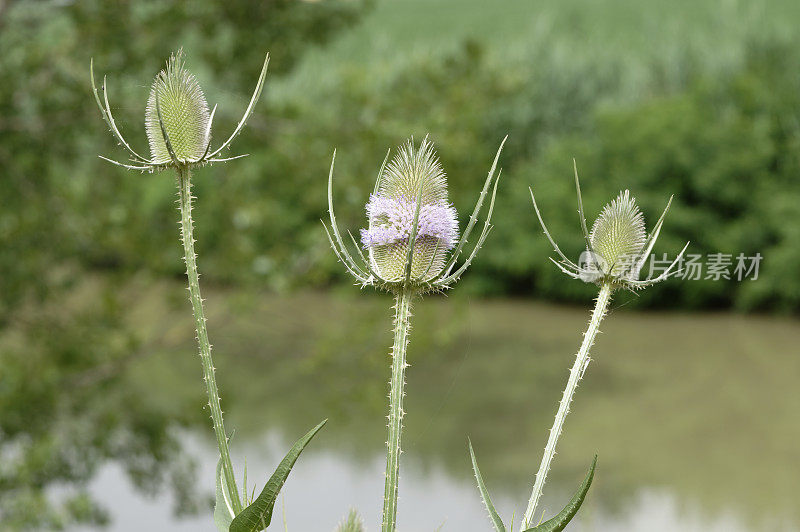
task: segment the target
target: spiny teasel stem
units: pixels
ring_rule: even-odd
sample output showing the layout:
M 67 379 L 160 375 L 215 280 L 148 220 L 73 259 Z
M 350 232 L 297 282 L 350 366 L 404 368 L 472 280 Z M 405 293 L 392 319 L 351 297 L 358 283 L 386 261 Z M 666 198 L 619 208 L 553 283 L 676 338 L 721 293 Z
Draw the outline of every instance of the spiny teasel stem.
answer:
M 581 380 L 589 362 L 589 352 L 594 342 L 600 323 L 605 315 L 610 301 L 613 288 L 611 284 L 607 282 L 601 286 L 588 328 L 584 334 L 584 338 L 572 368 L 553 424 L 539 469 L 536 475 L 534 486 L 522 523 L 522 530 L 531 527 L 533 516 L 543 492 L 545 481 L 555 454 L 556 445 L 561 433 L 565 419 L 570 410 L 570 405 L 579 381 Z
M 191 213 L 192 205 L 190 171 L 188 167 L 182 166 L 178 168 L 179 201 L 181 216 L 181 237 L 183 245 L 190 298 L 196 323 L 197 337 L 213 425 L 222 461 L 223 470 L 228 490 L 231 495 L 234 512 L 238 514 L 242 509 L 233 471 L 227 436 L 225 432 L 219 394 L 215 378 L 215 370 L 211 355 L 211 347 L 208 337 L 202 299 L 199 286 L 199 278 L 194 247 L 193 224 Z
M 402 406 L 404 394 L 406 359 L 406 350 L 408 343 L 410 327 L 411 305 L 414 293 L 409 289 L 405 288 L 396 294 L 394 329 L 394 341 L 392 349 L 392 371 L 390 383 L 390 408 L 387 447 L 388 447 L 382 524 L 382 532 L 394 532 L 396 524 L 399 471 L 399 459 L 401 451 L 401 442 L 402 420 L 404 413 Z

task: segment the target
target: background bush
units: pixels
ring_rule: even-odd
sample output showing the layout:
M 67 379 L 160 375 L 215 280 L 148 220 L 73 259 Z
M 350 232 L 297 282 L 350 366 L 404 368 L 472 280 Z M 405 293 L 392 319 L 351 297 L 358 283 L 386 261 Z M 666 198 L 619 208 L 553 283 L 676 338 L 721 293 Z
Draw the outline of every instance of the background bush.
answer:
M 123 172 L 96 158 L 97 154 L 121 156 L 95 110 L 88 88 L 88 60 L 93 55 L 98 73 L 107 73 L 111 98 L 120 124 L 136 148 L 146 151 L 141 115 L 150 80 L 170 51 L 182 45 L 211 102 L 219 103 L 218 134 L 235 124 L 266 49 L 273 53 L 267 89 L 247 132 L 237 143 L 235 152 L 252 154 L 234 165 L 200 170 L 196 178 L 204 274 L 208 281 L 274 287 L 325 286 L 340 279 L 318 221 L 325 211 L 324 181 L 332 150 L 338 146 L 337 192 L 343 222 L 355 230 L 363 224 L 363 204 L 383 154 L 410 135 L 432 134 L 453 184 L 454 202 L 462 210 L 471 202 L 502 136 L 511 135 L 502 159 L 504 175 L 497 215 L 497 228 L 468 282 L 473 292 L 489 295 L 526 295 L 569 301 L 585 297 L 589 289 L 568 282 L 545 259 L 550 253 L 536 226 L 526 189 L 534 184 L 553 229 L 572 255 L 581 250 L 574 212 L 569 169 L 575 156 L 584 181 L 590 218 L 620 189 L 630 188 L 653 223 L 670 193 L 677 196 L 657 252 L 675 252 L 685 240 L 691 240 L 690 253 L 763 254 L 759 282 L 674 282 L 649 291 L 634 304 L 690 308 L 730 307 L 795 312 L 800 304 L 800 281 L 788 274 L 797 263 L 798 157 L 798 54 L 795 42 L 777 33 L 768 38 L 740 31 L 734 53 L 709 55 L 702 41 L 657 53 L 602 53 L 569 49 L 569 39 L 551 26 L 512 53 L 500 53 L 481 39 L 470 38 L 436 53 L 413 53 L 381 69 L 356 61 L 328 67 L 311 83 L 308 69 L 290 74 L 303 49 L 353 22 L 362 6 L 350 2 L 310 4 L 285 1 L 267 4 L 255 12 L 230 5 L 190 7 L 180 3 L 138 3 L 120 6 L 88 2 L 61 7 L 50 4 L 12 4 L 3 15 L 3 108 L 1 156 L 4 207 L 0 220 L 4 306 L 51 283 L 93 271 L 150 271 L 157 275 L 183 275 L 174 240 L 174 188 L 171 176 Z

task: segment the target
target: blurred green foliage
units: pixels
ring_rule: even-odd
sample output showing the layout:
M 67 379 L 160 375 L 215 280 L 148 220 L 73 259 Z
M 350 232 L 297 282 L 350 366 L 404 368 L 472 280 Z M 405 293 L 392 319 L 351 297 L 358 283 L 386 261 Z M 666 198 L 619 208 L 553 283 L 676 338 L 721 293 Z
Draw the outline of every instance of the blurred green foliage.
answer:
M 336 31 L 354 21 L 362 5 L 355 2 L 323 2 L 312 4 L 290 0 L 266 2 L 223 2 L 217 3 L 149 1 L 133 2 L 11 2 L 1 14 L 0 48 L 4 51 L 0 60 L 0 165 L 3 169 L 2 194 L 4 208 L 0 214 L 0 266 L 5 274 L 0 281 L 0 314 L 33 289 L 41 293 L 55 273 L 70 268 L 73 275 L 87 270 L 150 267 L 179 270 L 174 239 L 171 175 L 143 176 L 116 172 L 95 156 L 101 153 L 116 155 L 112 136 L 105 130 L 91 96 L 88 73 L 89 60 L 93 57 L 99 74 L 108 73 L 109 90 L 119 123 L 137 147 L 145 146 L 143 109 L 149 84 L 171 51 L 183 46 L 213 102 L 223 95 L 217 115 L 220 131 L 238 121 L 266 52 L 271 51 L 270 76 L 289 71 L 305 49 L 328 39 Z M 249 125 L 256 130 L 264 128 L 264 118 Z
M 651 227 L 671 194 L 676 197 L 654 253 L 674 256 L 687 240 L 691 242 L 688 253 L 707 255 L 720 252 L 764 257 L 757 281 L 717 280 L 672 281 L 643 292 L 637 304 L 690 308 L 725 307 L 795 311 L 800 307 L 800 280 L 789 274 L 800 261 L 800 227 L 791 221 L 800 216 L 800 80 L 794 73 L 800 68 L 800 56 L 791 45 L 765 42 L 751 44 L 739 68 L 713 79 L 701 72 L 691 73 L 683 90 L 661 92 L 636 105 L 598 107 L 575 129 L 550 139 L 536 154 L 514 162 L 510 172 L 521 179 L 506 186 L 506 206 L 515 213 L 497 217 L 498 229 L 482 266 L 512 272 L 500 281 L 500 290 L 515 290 L 517 286 L 557 298 L 572 298 L 571 289 L 558 281 L 559 272 L 539 259 L 551 251 L 535 229 L 520 231 L 517 222 L 529 215 L 530 208 L 524 200 L 527 184 L 535 186 L 551 230 L 576 257 L 582 245 L 574 208 L 574 187 L 569 178 L 574 156 L 583 180 L 587 215 L 594 216 L 615 191 L 629 188 L 640 202 Z M 585 291 L 573 291 L 585 300 Z
M 84 287 L 84 304 L 63 301 L 16 312 L 12 322 L 14 329 L 2 335 L 2 369 L 0 376 L 0 525 L 3 530 L 58 530 L 75 522 L 105 524 L 108 518 L 105 509 L 96 505 L 88 494 L 89 483 L 103 464 L 112 460 L 124 468 L 135 487 L 154 494 L 165 487 L 172 487 L 177 513 L 194 511 L 198 502 L 192 461 L 181 449 L 175 437 L 175 429 L 202 418 L 192 402 L 175 401 L 156 403 L 148 400 L 149 385 L 136 384 L 125 378 L 123 370 L 144 352 L 134 333 L 127 332 L 124 322 L 125 311 L 120 297 L 98 283 L 90 287 Z M 69 303 L 70 313 L 63 312 L 63 303 Z
M 662 57 L 590 56 L 567 62 L 557 41 L 549 48 L 533 42 L 529 55 L 512 58 L 487 50 L 481 40 L 470 39 L 439 54 L 416 54 L 377 76 L 369 64 L 350 63 L 320 71 L 318 87 L 305 71 L 302 86 L 283 82 L 305 46 L 325 39 L 355 19 L 358 4 L 286 2 L 263 3 L 255 10 L 224 4 L 148 3 L 13 4 L 3 16 L 6 28 L 35 30 L 2 32 L 2 71 L 27 74 L 4 76 L 1 162 L 6 172 L 2 190 L 7 207 L 0 216 L 0 241 L 4 246 L 4 304 L 41 287 L 57 270 L 66 278 L 93 270 L 139 271 L 179 277 L 183 273 L 175 241 L 174 183 L 171 174 L 135 174 L 108 165 L 94 155 L 120 156 L 88 94 L 87 63 L 93 55 L 98 74 L 107 73 L 111 100 L 119 124 L 136 149 L 146 151 L 142 123 L 148 84 L 170 51 L 182 46 L 211 103 L 220 103 L 216 128 L 220 136 L 235 125 L 266 49 L 273 55 L 264 98 L 232 153 L 251 153 L 245 160 L 196 172 L 200 268 L 208 281 L 273 287 L 322 286 L 343 279 L 317 221 L 325 212 L 324 177 L 333 147 L 339 147 L 336 193 L 343 223 L 354 230 L 363 225 L 363 205 L 383 155 L 410 135 L 432 134 L 451 179 L 455 204 L 465 217 L 499 140 L 508 132 L 511 140 L 502 158 L 504 173 L 494 232 L 467 283 L 478 294 L 535 295 L 557 300 L 584 301 L 590 290 L 563 277 L 545 258 L 551 254 L 535 223 L 526 188 L 534 184 L 552 229 L 573 256 L 581 250 L 574 210 L 569 169 L 574 156 L 585 183 L 590 218 L 621 189 L 630 188 L 652 224 L 671 193 L 677 197 L 657 253 L 674 253 L 689 239 L 691 253 L 763 254 L 759 281 L 674 281 L 646 292 L 635 304 L 691 308 L 725 307 L 787 311 L 800 309 L 800 280 L 788 274 L 798 262 L 797 224 L 787 223 L 798 215 L 798 110 L 800 82 L 795 75 L 800 58 L 792 39 L 741 36 L 737 54 L 717 62 L 691 47 Z M 279 98 L 270 99 L 271 84 L 277 84 Z
M 75 523 L 104 524 L 108 515 L 88 497 L 88 483 L 108 460 L 122 465 L 135 486 L 152 495 L 168 486 L 173 493 L 178 513 L 196 510 L 192 464 L 175 441 L 176 427 L 205 423 L 201 392 L 182 401 L 150 401 L 150 385 L 129 382 L 124 371 L 129 361 L 147 353 L 139 331 L 129 325 L 126 301 L 137 294 L 123 294 L 116 272 L 128 279 L 132 270 L 154 265 L 157 272 L 177 273 L 180 268 L 170 175 L 142 176 L 111 171 L 96 155 L 115 152 L 112 138 L 102 125 L 89 88 L 88 65 L 93 56 L 99 71 L 109 73 L 109 92 L 122 127 L 143 136 L 143 93 L 169 53 L 184 45 L 204 80 L 219 79 L 228 92 L 207 83 L 210 94 L 224 94 L 219 125 L 232 128 L 268 50 L 272 53 L 271 74 L 287 73 L 309 47 L 323 42 L 355 20 L 364 7 L 362 3 L 329 1 L 312 4 L 287 0 L 265 2 L 7 2 L 0 4 L 0 185 L 0 412 L 0 527 L 4 530 L 57 530 Z

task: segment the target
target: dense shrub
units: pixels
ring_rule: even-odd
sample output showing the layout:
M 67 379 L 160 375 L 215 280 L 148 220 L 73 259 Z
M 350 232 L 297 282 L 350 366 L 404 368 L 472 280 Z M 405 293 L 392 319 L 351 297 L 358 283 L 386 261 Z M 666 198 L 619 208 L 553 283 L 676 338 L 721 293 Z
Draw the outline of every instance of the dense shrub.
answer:
M 680 93 L 653 96 L 637 105 L 595 109 L 586 126 L 552 140 L 538 152 L 513 161 L 498 227 L 482 265 L 486 276 L 501 270 L 499 290 L 545 293 L 555 298 L 572 298 L 573 283 L 561 282 L 553 267 L 539 259 L 550 251 L 538 230 L 517 231 L 519 220 L 532 217 L 525 188 L 534 184 L 554 234 L 570 244 L 569 249 L 576 257 L 582 246 L 573 205 L 572 158 L 576 157 L 583 180 L 586 206 L 593 215 L 617 191 L 628 187 L 640 201 L 652 225 L 670 194 L 676 197 L 656 253 L 669 252 L 673 257 L 684 241 L 691 241 L 689 252 L 705 256 L 712 253 L 752 256 L 759 252 L 763 256 L 758 281 L 690 281 L 666 283 L 644 293 L 638 303 L 687 308 L 733 306 L 744 309 L 798 310 L 800 303 L 800 281 L 789 274 L 800 259 L 797 218 L 800 213 L 800 79 L 797 75 L 800 57 L 784 46 L 762 45 L 752 47 L 739 69 L 715 80 L 696 75 Z

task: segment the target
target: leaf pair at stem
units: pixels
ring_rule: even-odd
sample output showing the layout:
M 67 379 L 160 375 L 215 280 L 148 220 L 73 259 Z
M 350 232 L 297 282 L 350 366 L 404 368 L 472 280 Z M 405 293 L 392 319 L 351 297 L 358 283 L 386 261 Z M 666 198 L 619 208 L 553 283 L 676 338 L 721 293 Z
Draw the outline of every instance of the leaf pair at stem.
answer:
M 528 528 L 522 532 L 558 532 L 564 529 L 577 513 L 587 494 L 593 480 L 597 462 L 597 455 L 595 455 L 589 470 L 581 485 L 567 504 L 556 516 L 532 528 Z M 470 440 L 469 448 L 473 469 L 482 499 L 488 511 L 496 532 L 506 532 L 507 530 L 492 502 L 479 469 L 472 445 Z

